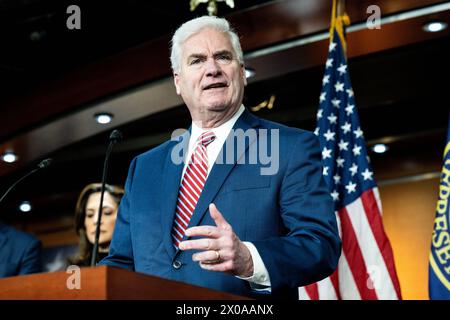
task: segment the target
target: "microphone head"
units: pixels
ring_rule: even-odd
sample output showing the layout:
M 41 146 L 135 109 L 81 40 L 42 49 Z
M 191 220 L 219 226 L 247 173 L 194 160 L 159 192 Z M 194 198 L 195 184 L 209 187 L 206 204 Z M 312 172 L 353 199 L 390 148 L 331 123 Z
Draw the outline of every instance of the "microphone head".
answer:
M 111 142 L 117 143 L 117 142 L 121 141 L 123 137 L 121 132 L 117 129 L 112 131 L 109 138 Z
M 48 167 L 52 163 L 52 159 L 50 158 L 49 158 L 42 160 L 38 165 L 37 164 L 38 168 L 42 169 Z

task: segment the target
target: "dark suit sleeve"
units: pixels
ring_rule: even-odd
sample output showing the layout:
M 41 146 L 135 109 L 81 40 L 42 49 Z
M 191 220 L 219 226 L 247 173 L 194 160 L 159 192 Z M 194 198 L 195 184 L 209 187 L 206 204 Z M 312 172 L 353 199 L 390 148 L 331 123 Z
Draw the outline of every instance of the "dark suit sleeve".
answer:
M 129 197 L 132 189 L 132 183 L 135 170 L 136 158 L 131 163 L 125 187 L 125 193 L 121 201 L 119 208 L 113 236 L 110 247 L 109 255 L 99 262 L 99 265 L 109 265 L 134 271 L 134 263 L 131 239 L 130 226 L 130 201 Z
M 283 236 L 253 242 L 262 258 L 269 273 L 273 295 L 287 287 L 294 288 L 318 281 L 328 276 L 335 270 L 340 255 L 341 245 L 334 210 L 333 202 L 322 175 L 322 167 L 318 140 L 316 136 L 309 132 L 300 135 L 292 149 L 281 185 L 279 196 L 280 215 L 285 229 Z
M 40 241 L 34 238 L 29 242 L 24 252 L 22 260 L 18 271 L 18 275 L 22 275 L 42 272 L 42 246 Z

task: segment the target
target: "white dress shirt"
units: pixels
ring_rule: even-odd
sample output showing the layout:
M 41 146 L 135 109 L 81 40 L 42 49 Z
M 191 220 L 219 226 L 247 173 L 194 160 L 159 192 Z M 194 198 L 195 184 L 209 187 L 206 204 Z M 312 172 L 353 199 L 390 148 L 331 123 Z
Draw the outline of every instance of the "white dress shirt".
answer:
M 184 166 L 182 176 L 183 177 L 187 167 L 188 159 L 190 159 L 196 146 L 198 137 L 204 132 L 208 131 L 212 131 L 216 136 L 215 140 L 208 145 L 206 149 L 208 160 L 208 167 L 207 176 L 208 176 L 219 154 L 226 139 L 237 120 L 245 110 L 245 106 L 241 105 L 232 118 L 218 127 L 206 130 L 197 126 L 194 122 L 192 122 L 191 133 L 189 144 L 188 151 L 184 160 Z M 254 272 L 252 276 L 248 277 L 237 277 L 239 278 L 248 281 L 254 290 L 261 290 L 270 291 L 270 281 L 269 274 L 255 246 L 250 242 L 243 242 L 250 251 L 253 262 Z M 182 178 L 180 182 L 181 185 Z

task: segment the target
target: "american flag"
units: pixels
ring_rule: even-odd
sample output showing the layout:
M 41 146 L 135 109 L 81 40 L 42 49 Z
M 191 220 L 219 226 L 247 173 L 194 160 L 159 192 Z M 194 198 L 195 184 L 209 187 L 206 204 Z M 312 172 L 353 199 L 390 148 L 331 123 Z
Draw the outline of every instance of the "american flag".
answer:
M 342 242 L 342 251 L 337 270 L 333 275 L 319 282 L 299 289 L 299 299 L 401 299 L 400 287 L 395 268 L 392 249 L 383 227 L 379 194 L 365 145 L 364 135 L 360 126 L 343 46 L 344 40 L 342 31 L 341 37 L 334 26 L 332 30 L 333 36 L 330 40 L 329 50 L 322 82 L 322 91 L 320 95 L 320 105 L 317 115 L 317 127 L 314 133 L 319 137 L 322 153 L 323 175 L 327 183 L 335 205 L 335 210 Z

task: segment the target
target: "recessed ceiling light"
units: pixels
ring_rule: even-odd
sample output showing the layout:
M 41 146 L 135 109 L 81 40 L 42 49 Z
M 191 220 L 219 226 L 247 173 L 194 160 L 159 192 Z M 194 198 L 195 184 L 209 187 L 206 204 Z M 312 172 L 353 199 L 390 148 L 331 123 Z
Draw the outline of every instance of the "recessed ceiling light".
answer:
M 107 124 L 111 122 L 113 117 L 113 114 L 104 112 L 105 113 L 99 113 L 95 114 L 95 118 L 97 122 L 97 123 L 102 124 Z
M 245 75 L 247 79 L 252 77 L 255 76 L 256 73 L 254 69 L 250 68 L 246 67 L 248 68 L 245 68 Z
M 23 201 L 20 205 L 19 207 L 20 211 L 25 212 L 30 212 L 32 208 L 31 203 L 28 201 Z
M 30 33 L 29 37 L 32 42 L 36 42 L 42 40 L 42 38 L 46 35 L 46 31 L 44 30 L 35 30 Z
M 440 21 L 433 21 L 425 24 L 424 23 L 423 29 L 427 32 L 438 32 L 443 30 L 447 28 L 447 23 Z
M 383 153 L 387 151 L 388 150 L 388 146 L 384 144 L 375 144 L 372 148 L 372 150 L 376 153 Z
M 6 151 L 1 157 L 1 159 L 5 162 L 9 163 L 13 163 L 17 161 L 17 157 L 16 154 L 10 151 Z

